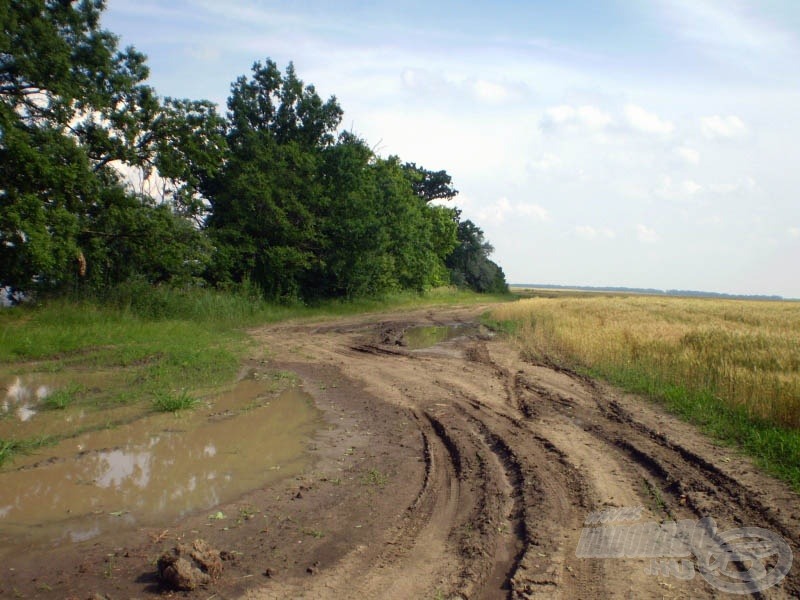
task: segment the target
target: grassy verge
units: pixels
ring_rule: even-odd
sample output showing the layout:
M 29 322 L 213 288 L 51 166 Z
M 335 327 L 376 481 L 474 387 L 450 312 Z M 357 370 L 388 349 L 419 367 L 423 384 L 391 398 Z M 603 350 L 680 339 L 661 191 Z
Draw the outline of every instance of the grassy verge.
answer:
M 648 297 L 605 297 L 538 298 L 495 308 L 487 318 L 504 324 L 525 354 L 552 361 L 607 380 L 627 390 L 650 397 L 720 441 L 733 446 L 752 456 L 765 470 L 785 480 L 800 492 L 800 303 L 775 303 Z
M 294 318 L 325 318 L 392 309 L 409 309 L 433 305 L 473 304 L 509 299 L 482 295 L 447 288 L 434 290 L 422 295 L 409 293 L 378 299 L 324 302 L 314 306 L 268 304 L 247 288 L 227 293 L 203 289 L 181 290 L 132 285 L 113 290 L 100 300 L 54 300 L 35 306 L 26 306 L 0 310 L 0 385 L 10 386 L 15 377 L 49 376 L 70 382 L 38 400 L 37 410 L 65 411 L 82 409 L 96 411 L 123 406 L 140 407 L 142 414 L 152 410 L 172 412 L 192 407 L 203 394 L 233 380 L 251 343 L 246 328 Z M 0 411 L 0 462 L 36 446 L 19 437 L 10 413 Z M 86 374 L 108 375 L 101 385 L 82 381 Z M 70 430 L 65 423 L 57 437 L 77 435 L 80 429 Z

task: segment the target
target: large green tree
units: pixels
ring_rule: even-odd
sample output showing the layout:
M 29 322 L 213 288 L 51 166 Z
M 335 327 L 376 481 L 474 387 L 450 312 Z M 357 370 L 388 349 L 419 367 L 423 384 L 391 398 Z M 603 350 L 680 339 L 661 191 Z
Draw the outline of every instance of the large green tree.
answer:
M 144 56 L 131 48 L 119 50 L 117 37 L 99 26 L 103 1 L 8 0 L 0 2 L 0 245 L 0 286 L 23 292 L 59 287 L 76 282 L 106 282 L 135 267 L 164 279 L 164 247 L 171 246 L 169 254 L 187 254 L 171 265 L 196 264 L 200 233 L 187 228 L 178 214 L 198 216 L 203 205 L 198 193 L 202 180 L 219 168 L 225 140 L 221 134 L 222 122 L 208 103 L 170 100 L 163 103 L 145 82 L 148 72 Z M 114 165 L 139 170 L 141 181 L 156 181 L 159 189 L 155 199 L 141 188 L 136 194 Z M 135 233 L 109 216 L 109 211 L 137 224 Z M 186 275 L 183 265 L 175 274 Z M 187 235 L 194 238 L 187 246 Z
M 230 128 L 228 135 L 229 157 L 223 170 L 204 187 L 211 204 L 211 213 L 207 221 L 208 231 L 216 247 L 215 260 L 209 276 L 217 283 L 250 279 L 262 289 L 267 297 L 278 299 L 296 298 L 302 295 L 302 283 L 308 273 L 317 270 L 324 259 L 318 228 L 318 217 L 323 196 L 319 174 L 322 163 L 322 151 L 335 143 L 335 129 L 341 120 L 342 111 L 334 97 L 323 102 L 312 85 L 307 87 L 296 75 L 292 64 L 282 75 L 273 60 L 253 64 L 251 78 L 241 76 L 233 83 L 228 103 Z
M 428 204 L 431 200 L 455 195 L 446 172 L 432 173 L 410 164 L 403 165 L 397 158 L 379 159 L 363 140 L 347 131 L 335 136 L 343 112 L 333 97 L 324 102 L 313 88 L 300 81 L 291 63 L 283 75 L 273 61 L 256 62 L 249 77 L 239 77 L 233 84 L 228 102 L 230 127 L 228 135 L 229 158 L 221 172 L 205 189 L 212 207 L 207 229 L 215 247 L 215 260 L 209 276 L 217 283 L 253 280 L 270 299 L 368 296 L 401 289 L 420 290 L 450 281 L 444 260 L 456 244 L 456 229 L 452 210 Z

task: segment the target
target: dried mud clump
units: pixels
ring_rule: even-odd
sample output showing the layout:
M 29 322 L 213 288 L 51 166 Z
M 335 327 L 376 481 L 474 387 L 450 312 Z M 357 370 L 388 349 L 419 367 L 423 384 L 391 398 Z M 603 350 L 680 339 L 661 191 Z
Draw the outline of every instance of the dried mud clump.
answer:
M 164 553 L 158 560 L 157 564 L 159 580 L 163 586 L 171 589 L 188 591 L 193 590 L 200 586 L 206 585 L 220 576 L 223 568 L 220 552 L 212 548 L 202 538 L 194 541 L 191 547 L 181 544 L 169 551 Z
M 402 328 L 393 328 L 389 327 L 382 330 L 379 337 L 379 344 L 391 346 L 406 346 L 407 342 L 404 338 L 404 332 Z

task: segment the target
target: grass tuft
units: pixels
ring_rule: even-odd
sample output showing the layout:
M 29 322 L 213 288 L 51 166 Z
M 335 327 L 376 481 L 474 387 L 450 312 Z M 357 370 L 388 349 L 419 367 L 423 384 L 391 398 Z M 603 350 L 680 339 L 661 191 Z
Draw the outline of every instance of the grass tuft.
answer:
M 7 439 L 9 440 L 0 439 L 0 468 L 7 461 L 12 460 L 17 454 L 27 454 L 38 448 L 49 445 L 55 442 L 55 439 L 47 436 L 41 436 L 39 437 L 21 440 Z
M 153 406 L 156 411 L 163 412 L 176 412 L 181 410 L 185 410 L 193 408 L 198 404 L 199 400 L 193 397 L 184 389 L 177 393 L 165 392 L 158 393 L 153 400 Z
M 76 396 L 80 391 L 80 386 L 73 384 L 61 389 L 56 390 L 46 396 L 42 402 L 42 406 L 46 409 L 53 410 L 63 410 L 75 402 Z

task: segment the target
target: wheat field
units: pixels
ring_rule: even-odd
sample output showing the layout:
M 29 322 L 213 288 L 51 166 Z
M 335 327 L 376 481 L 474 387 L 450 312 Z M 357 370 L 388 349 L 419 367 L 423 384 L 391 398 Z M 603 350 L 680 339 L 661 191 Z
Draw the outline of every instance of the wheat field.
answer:
M 500 306 L 492 310 L 491 319 L 514 322 L 514 336 L 523 351 L 531 356 L 584 368 L 615 381 L 642 380 L 655 391 L 676 388 L 710 394 L 725 405 L 745 411 L 749 417 L 791 429 L 800 428 L 800 302 L 769 302 L 648 296 L 574 296 L 552 298 L 531 298 Z

